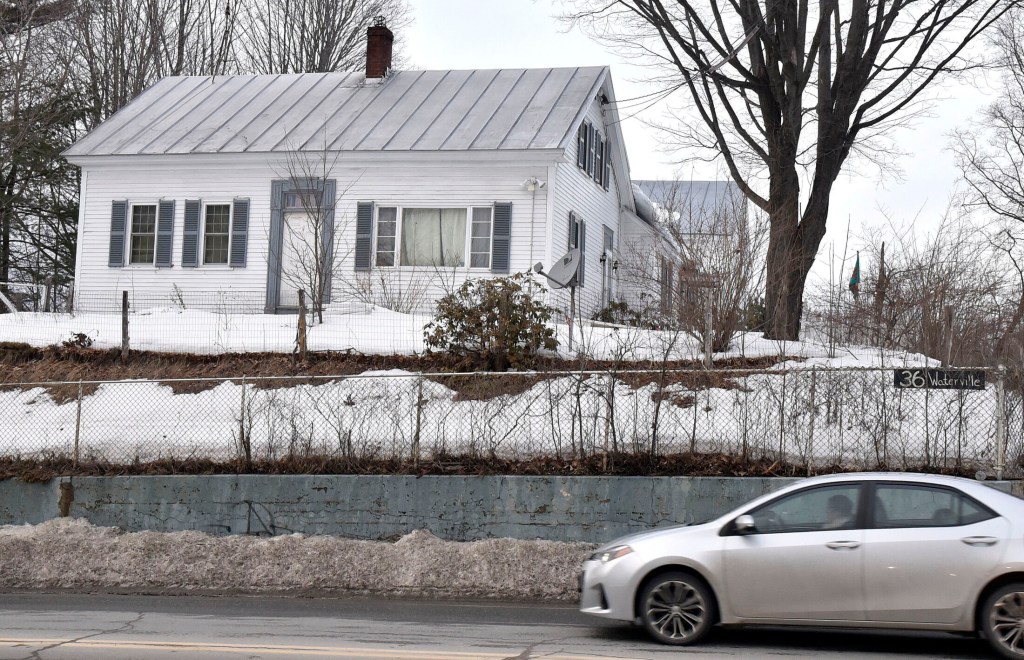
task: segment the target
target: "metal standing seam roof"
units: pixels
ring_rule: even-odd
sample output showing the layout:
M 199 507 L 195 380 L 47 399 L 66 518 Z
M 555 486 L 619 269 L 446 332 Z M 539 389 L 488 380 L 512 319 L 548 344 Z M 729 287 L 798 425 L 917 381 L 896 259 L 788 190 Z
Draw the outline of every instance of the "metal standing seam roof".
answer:
M 707 217 L 718 212 L 732 213 L 734 209 L 742 208 L 744 214 L 746 209 L 746 201 L 738 186 L 732 181 L 653 180 L 633 180 L 632 183 L 653 203 L 663 208 L 670 207 L 679 213 L 678 221 L 683 232 L 699 231 L 699 227 L 695 229 L 692 224 L 706 222 Z
M 402 71 L 389 76 L 382 84 L 365 82 L 364 74 L 326 73 L 205 77 L 168 77 L 159 81 L 65 152 L 66 156 L 317 151 L 432 151 L 564 149 L 575 136 L 573 129 L 607 76 L 607 67 L 428 71 Z

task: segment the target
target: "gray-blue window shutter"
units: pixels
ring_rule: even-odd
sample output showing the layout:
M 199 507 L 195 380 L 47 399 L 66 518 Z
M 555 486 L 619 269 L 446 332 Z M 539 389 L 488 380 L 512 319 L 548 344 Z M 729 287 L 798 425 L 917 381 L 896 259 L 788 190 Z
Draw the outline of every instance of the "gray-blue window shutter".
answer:
M 585 221 L 579 221 L 579 245 L 581 254 L 578 272 L 578 286 L 583 287 L 585 283 L 586 258 L 586 226 Z
M 601 173 L 601 185 L 603 185 L 606 191 L 611 184 L 611 153 L 610 140 L 604 140 L 604 172 Z
M 578 130 L 577 141 L 577 166 L 585 170 L 586 168 L 586 140 L 587 122 L 582 122 Z
M 578 226 L 576 217 L 574 212 L 570 211 L 569 216 L 568 232 L 567 249 L 570 250 L 579 247 L 578 240 Z
M 493 212 L 491 273 L 510 273 L 511 207 L 512 203 L 495 203 Z
M 156 242 L 156 258 L 155 263 L 156 267 L 172 267 L 173 232 L 175 216 L 175 200 L 160 200 L 158 204 L 158 218 Z
M 354 270 L 359 271 L 370 271 L 371 265 L 373 212 L 374 206 L 373 202 L 357 202 L 356 237 L 354 261 Z
M 229 266 L 234 267 L 245 267 L 247 254 L 247 238 L 249 226 L 249 198 L 237 198 L 233 200 L 231 240 Z
M 199 256 L 198 250 L 201 200 L 185 200 L 181 265 L 185 267 L 197 267 Z
M 126 200 L 116 200 L 112 202 L 110 239 L 108 261 L 108 266 L 113 267 L 123 267 L 124 263 L 124 258 L 126 234 L 127 211 L 128 203 Z

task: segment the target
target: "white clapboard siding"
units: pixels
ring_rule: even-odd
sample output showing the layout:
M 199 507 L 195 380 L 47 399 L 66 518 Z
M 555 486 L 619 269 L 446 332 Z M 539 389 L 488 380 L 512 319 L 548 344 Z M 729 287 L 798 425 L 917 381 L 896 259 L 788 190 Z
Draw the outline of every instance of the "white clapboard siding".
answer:
M 664 249 L 660 235 L 649 225 L 634 214 L 625 210 L 620 213 L 620 223 L 621 233 L 618 239 L 620 264 L 618 276 L 618 299 L 626 303 L 635 310 L 650 310 L 657 313 L 661 303 L 660 272 L 661 262 L 659 257 Z
M 271 181 L 289 178 L 287 163 L 242 165 L 232 154 L 208 157 L 192 165 L 185 156 L 173 164 L 165 157 L 140 157 L 133 166 L 97 164 L 84 167 L 83 207 L 76 288 L 82 308 L 117 306 L 121 290 L 127 290 L 148 304 L 172 303 L 178 291 L 197 294 L 230 290 L 262 307 L 266 290 Z M 355 168 L 348 159 L 339 159 L 329 178 L 337 179 L 338 198 L 335 213 L 336 246 L 340 273 L 354 273 L 355 203 L 363 201 L 408 207 L 444 207 L 489 206 L 496 202 L 512 203 L 510 272 L 526 271 L 540 252 L 546 232 L 548 188 L 530 192 L 523 183 L 529 176 L 546 177 L 547 166 L 477 163 L 471 166 L 447 162 L 403 164 L 402 155 Z M 247 265 L 244 269 L 225 266 L 181 267 L 181 254 L 185 200 L 198 199 L 207 202 L 228 202 L 237 197 L 250 199 Z M 151 265 L 108 266 L 111 202 L 155 203 L 160 199 L 176 200 L 172 267 L 159 269 Z M 393 269 L 387 276 L 400 281 L 424 277 L 421 269 Z M 461 269 L 444 277 L 462 282 L 468 276 L 491 276 L 489 271 Z M 340 279 L 334 282 L 335 300 L 351 283 Z M 431 296 L 451 286 L 440 283 L 430 288 Z M 530 250 L 531 222 L 534 226 L 534 250 Z
M 586 223 L 586 250 L 584 286 L 577 289 L 577 304 L 578 316 L 589 318 L 599 311 L 601 302 L 601 269 L 600 258 L 603 246 L 603 227 L 610 227 L 616 234 L 616 243 L 619 235 L 619 196 L 615 178 L 618 174 L 613 170 L 613 178 L 607 191 L 576 165 L 577 142 L 574 138 L 557 168 L 553 208 L 552 259 L 558 259 L 568 250 L 568 232 L 570 211 Z M 605 139 L 611 139 L 600 104 L 595 100 L 588 109 L 586 119 L 599 128 Z M 567 312 L 569 305 L 569 294 L 566 289 L 551 292 L 550 303 Z

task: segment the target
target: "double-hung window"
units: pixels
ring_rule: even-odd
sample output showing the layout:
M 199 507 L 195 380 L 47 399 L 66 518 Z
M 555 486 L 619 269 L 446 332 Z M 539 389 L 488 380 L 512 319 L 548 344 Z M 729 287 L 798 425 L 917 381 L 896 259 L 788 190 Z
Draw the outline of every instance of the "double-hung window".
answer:
M 206 204 L 204 208 L 203 243 L 203 264 L 228 264 L 230 237 L 231 205 L 226 203 L 218 203 L 214 204 Z
M 467 267 L 485 269 L 490 267 L 492 246 L 492 207 L 467 207 L 435 208 L 379 206 L 377 210 L 375 261 L 377 267 Z
M 473 209 L 471 235 L 471 247 L 470 268 L 490 268 L 491 262 L 491 238 L 492 226 L 491 209 L 486 207 L 477 207 Z
M 157 208 L 156 204 L 132 204 L 131 209 L 130 241 L 129 264 L 154 264 L 155 256 Z

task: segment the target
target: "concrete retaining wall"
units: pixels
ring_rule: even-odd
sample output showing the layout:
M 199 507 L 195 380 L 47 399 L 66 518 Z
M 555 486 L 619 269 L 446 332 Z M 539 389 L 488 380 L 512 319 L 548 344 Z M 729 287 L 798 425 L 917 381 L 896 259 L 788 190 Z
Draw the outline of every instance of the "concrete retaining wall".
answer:
M 208 476 L 75 477 L 69 514 L 100 526 L 116 526 L 129 531 L 170 531 L 197 530 L 215 534 L 328 534 L 367 539 L 392 539 L 417 529 L 425 529 L 445 540 L 471 540 L 490 537 L 600 542 L 634 531 L 713 518 L 756 496 L 791 483 L 793 479 L 771 478 L 654 477 L 376 476 L 331 475 L 315 476 L 216 475 Z M 32 484 L 7 479 L 0 482 L 0 524 L 36 524 L 60 516 L 60 483 Z M 1008 481 L 996 486 L 1011 491 Z M 65 485 L 65 501 L 71 494 Z

